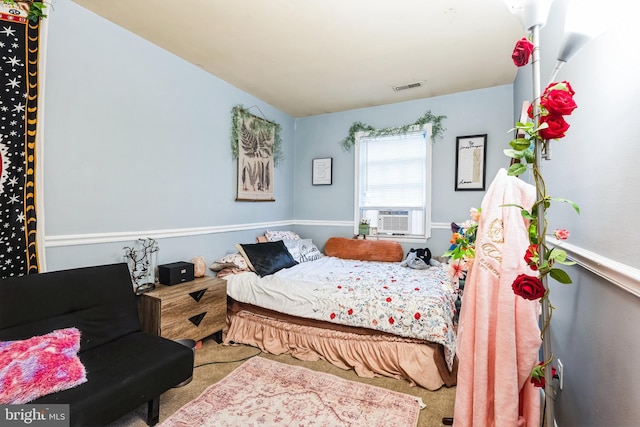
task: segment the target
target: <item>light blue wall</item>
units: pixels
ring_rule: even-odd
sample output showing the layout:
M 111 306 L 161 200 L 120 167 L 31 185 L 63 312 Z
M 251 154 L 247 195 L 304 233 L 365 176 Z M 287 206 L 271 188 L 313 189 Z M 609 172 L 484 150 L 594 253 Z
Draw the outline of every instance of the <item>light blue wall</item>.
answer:
M 513 98 L 512 85 L 497 87 L 407 102 L 297 119 L 296 124 L 295 205 L 294 209 L 295 219 L 303 222 L 316 220 L 345 221 L 350 224 L 337 228 L 333 226 L 321 231 L 317 225 L 299 227 L 302 233 L 316 233 L 324 241 L 332 235 L 351 236 L 353 219 L 354 179 L 354 150 L 344 151 L 339 143 L 348 135 L 349 129 L 354 122 L 359 121 L 378 128 L 400 126 L 412 123 L 430 110 L 432 114 L 448 116 L 443 123 L 446 129 L 442 139 L 437 139 L 433 146 L 433 159 L 432 222 L 441 225 L 432 230 L 432 238 L 420 246 L 428 246 L 434 254 L 441 255 L 448 247 L 451 234 L 449 225 L 452 221 L 461 222 L 469 218 L 469 209 L 480 205 L 484 191 L 454 191 L 455 173 L 456 136 L 487 134 L 486 188 L 490 184 L 499 168 L 507 168 L 509 161 L 502 152 L 510 140 L 511 116 Z M 311 186 L 310 164 L 315 157 L 333 157 L 333 186 Z
M 621 11 L 612 28 L 579 51 L 559 72 L 556 81 L 568 80 L 576 92 L 575 100 L 579 108 L 567 119 L 571 126 L 565 138 L 552 144 L 552 161 L 543 162 L 543 173 L 549 194 L 574 200 L 582 207 L 580 216 L 563 204 L 554 204 L 549 211 L 549 229 L 568 228 L 571 234 L 569 242 L 604 257 L 638 268 L 640 261 L 636 254 L 638 231 L 635 225 L 640 204 L 640 146 L 634 117 L 638 107 L 640 64 L 636 51 L 636 24 L 632 11 Z M 564 388 L 555 402 L 557 426 L 636 426 L 640 417 L 640 369 L 636 360 L 640 350 L 637 327 L 640 323 L 640 299 L 578 266 L 567 269 L 575 283 L 564 286 L 551 281 L 551 302 L 556 308 L 552 320 L 552 349 L 555 356 L 564 362 Z M 552 7 L 549 21 L 541 31 L 541 43 L 543 87 L 547 84 L 562 37 L 566 0 L 556 0 Z M 530 67 L 522 68 L 515 83 L 515 107 L 532 96 Z
M 330 235 L 351 235 L 353 192 L 353 152 L 344 152 L 339 144 L 355 120 L 380 127 L 397 126 L 413 122 L 430 109 L 434 115 L 446 115 L 444 137 L 434 143 L 433 238 L 424 244 L 440 255 L 448 246 L 450 222 L 467 220 L 469 207 L 480 205 L 483 192 L 454 192 L 455 136 L 488 134 L 487 186 L 498 168 L 508 165 L 501 153 L 507 142 L 512 98 L 512 85 L 420 100 L 299 119 L 295 119 L 67 0 L 60 0 L 50 16 L 46 76 L 44 174 L 46 257 L 48 271 L 122 260 L 122 247 L 132 245 L 136 239 L 175 229 L 179 237 L 159 239 L 161 263 L 203 255 L 209 261 L 234 250 L 233 243 L 253 241 L 265 228 L 290 227 L 315 240 L 321 248 Z M 231 108 L 239 103 L 281 124 L 286 159 L 276 170 L 276 203 L 235 202 L 236 161 L 232 159 L 230 147 Z M 311 160 L 316 157 L 334 157 L 333 186 L 311 186 Z M 189 229 L 224 227 L 204 235 L 191 236 Z M 76 244 L 73 237 L 85 238 L 97 234 L 99 243 Z M 122 234 L 132 238 L 123 242 Z
M 293 215 L 294 119 L 274 108 L 135 35 L 66 0 L 59 0 L 50 13 L 46 70 L 46 96 L 44 130 L 44 178 L 46 249 L 48 271 L 122 260 L 124 242 L 106 244 L 51 246 L 51 238 L 74 235 L 138 233 L 149 235 L 148 231 L 227 226 L 232 229 L 256 223 L 290 221 Z M 281 124 L 285 160 L 276 170 L 275 203 L 235 202 L 236 161 L 232 159 L 230 144 L 231 109 L 240 103 L 255 113 Z M 209 261 L 232 250 L 234 242 L 253 242 L 259 230 L 160 240 L 160 262 L 170 262 L 202 255 Z
M 637 166 L 640 150 L 635 129 L 634 111 L 638 108 L 640 61 L 635 55 L 629 56 L 627 52 L 632 48 L 631 39 L 636 35 L 630 18 L 621 17 L 615 22 L 615 26 L 580 50 L 559 72 L 556 81 L 568 80 L 576 92 L 574 99 L 579 106 L 567 120 L 571 126 L 566 137 L 552 144 L 552 161 L 543 162 L 543 173 L 551 188 L 552 196 L 570 198 L 580 205 L 581 213 L 578 217 L 569 206 L 559 205 L 548 210 L 553 228 L 571 228 L 571 243 L 638 268 L 640 263 L 635 251 L 636 233 L 625 231 L 625 226 L 636 222 L 636 213 L 640 207 L 640 172 Z M 566 0 L 556 0 L 548 23 L 541 32 L 543 90 L 548 82 L 562 38 Z M 521 100 L 532 98 L 530 67 L 521 69 L 515 84 L 516 106 L 520 105 Z

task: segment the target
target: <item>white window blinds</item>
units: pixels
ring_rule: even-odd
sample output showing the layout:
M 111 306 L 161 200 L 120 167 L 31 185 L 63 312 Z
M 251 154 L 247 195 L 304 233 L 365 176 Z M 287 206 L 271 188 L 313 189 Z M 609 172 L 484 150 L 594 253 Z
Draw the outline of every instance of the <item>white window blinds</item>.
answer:
M 380 137 L 359 136 L 356 151 L 355 223 L 366 218 L 374 227 L 380 219 L 379 214 L 383 210 L 385 215 L 390 211 L 402 211 L 409 216 L 410 227 L 406 235 L 428 237 L 430 226 L 430 201 L 431 153 L 430 126 L 423 129 L 405 134 Z
M 365 137 L 360 139 L 359 191 L 360 195 L 360 207 L 366 208 L 381 207 L 425 208 L 426 180 L 426 151 L 427 144 L 426 131 L 393 137 L 369 138 Z

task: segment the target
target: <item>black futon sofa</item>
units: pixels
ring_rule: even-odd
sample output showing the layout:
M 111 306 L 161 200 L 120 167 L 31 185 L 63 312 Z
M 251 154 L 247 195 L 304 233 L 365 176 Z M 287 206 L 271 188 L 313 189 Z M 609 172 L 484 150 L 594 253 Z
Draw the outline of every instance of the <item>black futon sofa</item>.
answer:
M 52 272 L 0 280 L 0 341 L 22 340 L 46 334 L 58 329 L 74 327 L 81 331 L 79 358 L 86 370 L 87 381 L 77 387 L 43 396 L 28 403 L 33 404 L 70 404 L 70 424 L 74 426 L 104 426 L 148 402 L 148 425 L 155 425 L 159 420 L 159 398 L 162 393 L 192 377 L 194 356 L 192 349 L 173 341 L 141 331 L 136 301 L 127 265 L 116 264 Z

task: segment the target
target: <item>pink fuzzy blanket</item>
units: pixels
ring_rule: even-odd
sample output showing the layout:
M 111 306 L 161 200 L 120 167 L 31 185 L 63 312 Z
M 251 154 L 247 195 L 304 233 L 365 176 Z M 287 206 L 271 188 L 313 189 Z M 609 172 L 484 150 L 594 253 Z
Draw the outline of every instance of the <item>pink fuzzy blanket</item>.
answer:
M 28 402 L 44 395 L 74 387 L 87 381 L 85 369 L 77 355 L 80 347 L 80 331 L 75 328 L 69 328 L 54 331 L 46 335 L 33 337 L 26 340 L 0 342 L 0 404 L 20 404 Z

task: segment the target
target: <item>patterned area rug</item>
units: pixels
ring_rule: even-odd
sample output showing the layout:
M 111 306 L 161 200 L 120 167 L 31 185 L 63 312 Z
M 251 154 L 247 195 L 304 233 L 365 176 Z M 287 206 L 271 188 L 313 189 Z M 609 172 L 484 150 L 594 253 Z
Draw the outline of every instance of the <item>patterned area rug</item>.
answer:
M 294 426 L 407 427 L 416 426 L 421 405 L 416 397 L 366 384 L 345 380 L 338 377 L 301 367 L 284 364 L 259 357 L 253 357 L 220 381 L 206 389 L 199 397 L 185 405 L 162 423 L 161 427 L 196 426 L 226 427 L 247 426 Z

